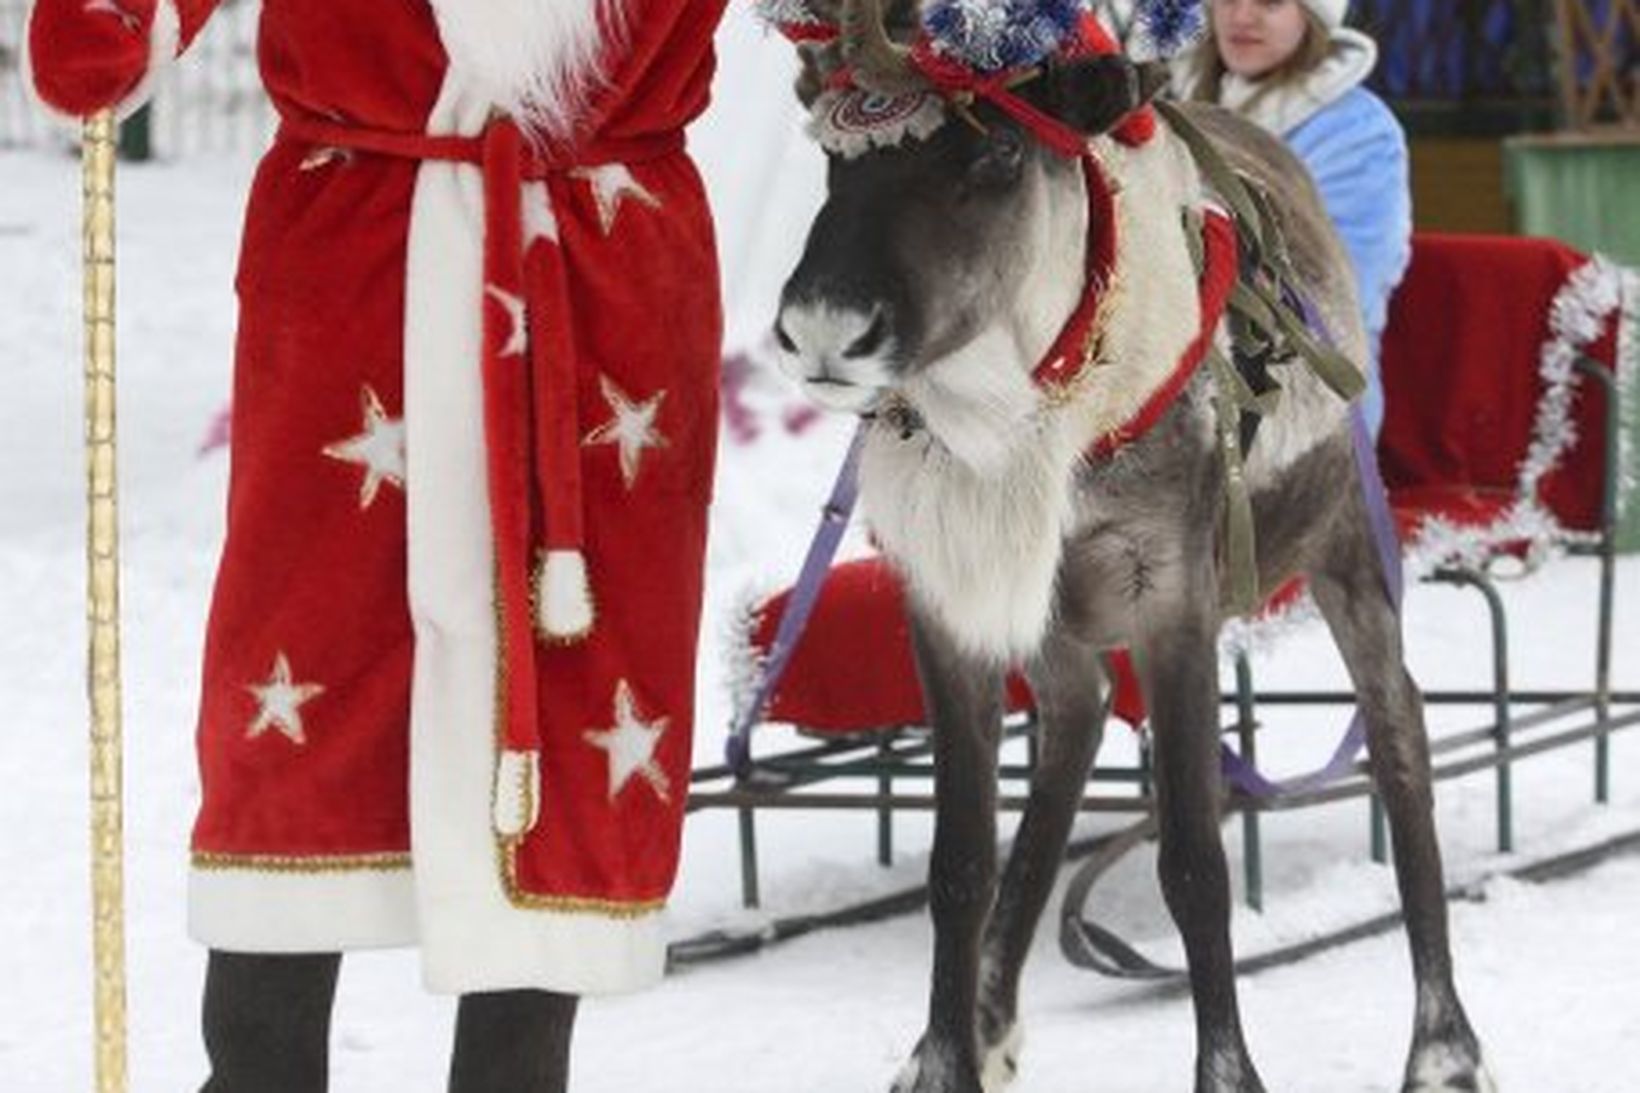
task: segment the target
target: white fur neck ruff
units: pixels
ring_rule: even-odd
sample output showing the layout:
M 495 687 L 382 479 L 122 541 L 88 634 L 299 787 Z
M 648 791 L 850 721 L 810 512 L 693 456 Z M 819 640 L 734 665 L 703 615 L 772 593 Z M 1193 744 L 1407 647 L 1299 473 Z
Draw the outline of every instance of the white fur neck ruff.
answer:
M 909 139 L 924 140 L 938 130 L 948 118 L 944 99 L 934 91 L 892 96 L 852 89 L 827 91 L 816 100 L 811 110 L 809 134 L 829 153 L 855 158 L 873 149 L 899 146 Z
M 429 0 L 451 68 L 480 93 L 527 128 L 558 138 L 569 138 L 584 119 L 585 108 L 608 74 L 599 69 L 609 47 L 625 35 L 625 0 Z

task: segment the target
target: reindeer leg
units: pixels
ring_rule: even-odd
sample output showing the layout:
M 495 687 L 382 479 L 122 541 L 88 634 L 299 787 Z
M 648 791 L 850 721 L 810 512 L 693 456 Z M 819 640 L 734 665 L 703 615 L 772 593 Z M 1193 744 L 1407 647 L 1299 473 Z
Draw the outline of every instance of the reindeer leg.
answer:
M 930 901 L 935 940 L 928 1026 L 915 1052 L 893 1086 L 894 1093 L 981 1093 L 976 1036 L 976 1004 L 981 936 L 995 895 L 996 839 L 996 766 L 1001 727 L 1003 673 L 1001 667 L 964 655 L 938 626 L 911 610 L 914 654 L 933 728 L 936 812 L 929 878 Z
M 1063 859 L 1064 847 L 1103 732 L 1102 673 L 1098 650 L 1062 632 L 1053 633 L 1028 672 L 1038 709 L 1040 750 L 1027 804 L 1009 856 L 983 945 L 977 1031 L 983 1059 L 982 1080 L 987 1093 L 1002 1089 L 1014 1077 L 1021 1040 L 1017 1018 L 1018 987 L 1030 946 Z
M 1453 983 L 1441 858 L 1434 824 L 1430 753 L 1420 692 L 1404 666 L 1400 617 L 1385 595 L 1381 566 L 1370 536 L 1363 502 L 1356 501 L 1352 511 L 1342 514 L 1326 561 L 1312 577 L 1313 592 L 1349 670 L 1366 727 L 1372 774 L 1390 822 L 1396 872 L 1411 952 L 1416 991 L 1413 1040 L 1404 1080 L 1405 1093 L 1446 1093 L 1487 1091 L 1495 1088 L 1483 1064 L 1479 1044 Z
M 1240 1023 L 1229 929 L 1231 891 L 1218 821 L 1222 788 L 1218 732 L 1216 587 L 1208 549 L 1187 552 L 1136 607 L 1139 629 L 1136 651 L 1152 719 L 1159 835 L 1159 872 L 1163 894 L 1185 945 L 1197 1027 L 1196 1093 L 1262 1093 L 1263 1086 L 1248 1053 Z

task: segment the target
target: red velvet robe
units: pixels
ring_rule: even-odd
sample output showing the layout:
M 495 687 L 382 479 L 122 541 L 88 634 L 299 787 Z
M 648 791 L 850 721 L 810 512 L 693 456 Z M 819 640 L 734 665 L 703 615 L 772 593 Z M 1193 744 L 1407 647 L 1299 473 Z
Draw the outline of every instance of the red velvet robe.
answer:
M 675 872 L 688 781 L 695 650 L 715 435 L 720 309 L 713 237 L 702 185 L 687 154 L 667 144 L 706 106 L 720 0 L 626 0 L 620 17 L 596 0 L 265 0 L 259 51 L 264 82 L 286 126 L 262 163 L 250 196 L 241 262 L 228 531 L 209 624 L 198 742 L 204 796 L 193 838 L 191 929 L 202 942 L 233 951 L 304 951 L 419 942 L 430 987 L 450 992 L 527 986 L 577 992 L 630 989 L 659 975 L 664 957 L 657 916 Z M 535 552 L 559 525 L 553 505 L 572 506 L 597 618 L 582 639 L 510 647 L 503 605 L 529 602 L 533 589 L 502 585 L 505 550 Z M 355 134 L 485 136 L 501 110 L 516 116 L 549 165 L 498 198 L 478 165 L 360 149 Z M 517 217 L 527 279 L 500 291 L 492 272 L 496 218 Z M 73 113 L 106 104 L 72 101 L 73 70 L 50 71 L 36 42 L 35 81 Z M 522 730 L 507 723 L 522 665 L 533 675 L 534 719 Z M 192 40 L 215 0 L 175 1 L 181 42 Z M 503 408 L 516 433 L 503 444 L 484 394 L 489 382 L 509 383 Z M 516 482 L 514 528 L 497 513 L 495 474 Z M 647 148 L 629 163 L 608 150 Z

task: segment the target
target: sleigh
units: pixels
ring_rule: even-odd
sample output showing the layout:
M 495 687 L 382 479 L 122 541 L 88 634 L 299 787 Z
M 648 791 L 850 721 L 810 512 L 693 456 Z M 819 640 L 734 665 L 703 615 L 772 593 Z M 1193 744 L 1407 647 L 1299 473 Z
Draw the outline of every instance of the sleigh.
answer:
M 1589 750 L 1596 800 L 1605 801 L 1610 781 L 1609 736 L 1640 721 L 1640 692 L 1613 690 L 1614 548 L 1621 470 L 1638 456 L 1623 445 L 1623 412 L 1640 412 L 1635 347 L 1622 345 L 1624 271 L 1547 240 L 1420 234 L 1407 279 L 1395 300 L 1381 355 L 1388 413 L 1378 449 L 1410 578 L 1475 590 L 1490 641 L 1491 680 L 1470 690 L 1425 690 L 1425 704 L 1478 710 L 1470 727 L 1431 734 L 1436 780 L 1488 773 L 1495 781 L 1499 851 L 1514 849 L 1512 766 L 1532 756 L 1573 746 Z M 871 556 L 832 567 L 784 673 L 761 712 L 759 724 L 794 727 L 773 747 L 760 727 L 730 749 L 731 762 L 695 771 L 690 809 L 732 808 L 739 816 L 742 898 L 748 908 L 760 904 L 757 814 L 773 810 L 875 813 L 878 861 L 891 862 L 898 813 L 932 809 L 930 735 L 912 659 L 903 588 L 882 559 Z M 1288 587 L 1224 643 L 1236 683 L 1221 696 L 1227 773 L 1226 815 L 1241 814 L 1246 899 L 1256 907 L 1263 902 L 1260 815 L 1360 797 L 1372 801 L 1371 854 L 1383 861 L 1387 841 L 1365 764 L 1342 744 L 1332 764 L 1311 776 L 1278 783 L 1257 771 L 1261 710 L 1278 706 L 1315 707 L 1326 724 L 1340 722 L 1355 698 L 1347 692 L 1260 689 L 1247 650 L 1259 632 L 1303 611 L 1303 588 Z M 1115 974 L 1164 974 L 1080 915 L 1081 900 L 1100 874 L 1147 835 L 1153 803 L 1145 735 L 1145 703 L 1124 653 L 1107 660 L 1108 712 L 1138 733 L 1134 760 L 1097 766 L 1079 806 L 1085 812 L 1127 816 L 1127 828 L 1071 849 L 1092 855 L 1067 894 L 1061 941 L 1074 961 Z M 1501 575 L 1524 576 L 1562 552 L 1597 559 L 1589 613 L 1596 653 L 1585 674 L 1557 689 L 1523 689 L 1513 685 Z M 752 938 L 702 938 L 673 952 L 680 961 L 737 951 L 832 922 L 868 919 L 921 903 L 913 890 L 844 910 L 778 921 Z M 1018 741 L 1001 766 L 1001 808 L 1019 810 L 1035 758 L 1033 700 L 1018 676 L 1009 681 L 1004 739 Z M 794 590 L 789 588 L 751 607 L 737 656 L 752 667 L 767 659 Z

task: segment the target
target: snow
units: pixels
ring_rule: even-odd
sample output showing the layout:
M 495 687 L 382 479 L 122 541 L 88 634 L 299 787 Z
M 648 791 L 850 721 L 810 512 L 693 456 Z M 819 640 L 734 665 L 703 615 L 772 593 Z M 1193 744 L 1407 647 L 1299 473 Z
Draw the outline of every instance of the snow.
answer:
M 186 834 L 197 798 L 191 748 L 201 630 L 220 533 L 226 460 L 197 452 L 229 390 L 234 249 L 251 163 L 201 157 L 121 172 L 120 301 L 128 907 L 132 1088 L 143 1093 L 195 1088 L 204 1072 L 195 1019 L 203 956 L 182 934 Z M 54 1093 L 90 1086 L 89 940 L 86 841 L 77 166 L 59 151 L 0 152 L 0 693 L 0 877 L 0 1089 Z M 922 915 L 809 937 L 749 959 L 684 972 L 645 996 L 588 1001 L 576 1036 L 576 1092 L 812 1093 L 885 1088 L 920 1030 L 927 994 L 930 926 Z M 1548 886 L 1497 880 L 1451 910 L 1458 979 L 1503 1089 L 1536 1093 L 1627 1093 L 1640 1087 L 1639 861 L 1630 857 Z M 717 109 L 693 136 L 719 213 L 731 348 L 756 348 L 819 193 L 820 163 L 795 126 L 789 51 L 737 16 L 726 29 Z M 712 536 L 696 759 L 716 762 L 728 716 L 725 652 L 732 613 L 749 588 L 774 588 L 794 574 L 850 427 L 831 418 L 794 433 L 784 423 L 795 399 L 776 377 L 756 373 L 745 397 L 763 432 L 753 445 L 724 442 Z M 1364 1091 L 1397 1089 L 1411 1019 L 1410 979 L 1401 935 L 1391 934 L 1241 984 L 1251 1046 L 1272 1090 Z M 1026 1039 L 1020 1093 L 1081 1089 L 1139 1093 L 1187 1087 L 1193 1046 L 1189 1000 L 1088 976 L 1059 957 L 1049 928 L 1039 940 L 1023 996 Z M 1613 740 L 1613 804 L 1595 807 L 1588 747 L 1532 759 L 1515 770 L 1519 857 L 1495 855 L 1490 776 L 1443 784 L 1437 809 L 1451 878 L 1474 878 L 1640 826 L 1640 733 Z M 1238 908 L 1235 932 L 1245 953 L 1393 907 L 1393 876 L 1367 860 L 1365 807 L 1358 803 L 1265 818 L 1267 912 Z M 413 953 L 350 957 L 337 1009 L 334 1091 L 441 1090 L 452 1004 L 422 992 Z M 900 819 L 896 865 L 876 867 L 873 817 L 782 814 L 763 817 L 759 833 L 767 914 L 814 910 L 915 883 L 926 862 L 927 816 Z M 1509 589 L 1517 686 L 1572 685 L 1591 678 L 1594 568 L 1569 559 Z M 1407 645 L 1414 673 L 1429 685 L 1480 686 L 1488 673 L 1480 602 L 1468 594 L 1425 586 L 1410 596 Z M 711 812 L 690 817 L 672 927 L 678 936 L 759 918 L 740 909 L 735 817 Z M 1106 918 L 1157 958 L 1178 958 L 1145 851 L 1120 865 L 1094 896 Z M 1342 671 L 1313 624 L 1259 660 L 1260 682 L 1303 687 L 1342 683 Z M 1279 773 L 1315 764 L 1331 747 L 1342 712 L 1299 730 L 1297 716 L 1272 714 L 1262 747 Z M 1640 557 L 1618 567 L 1617 686 L 1640 687 Z M 1131 754 L 1125 729 L 1111 729 L 1106 757 Z M 1240 839 L 1225 828 L 1239 884 Z M 1436 712 L 1437 724 L 1459 724 L 1470 713 Z

